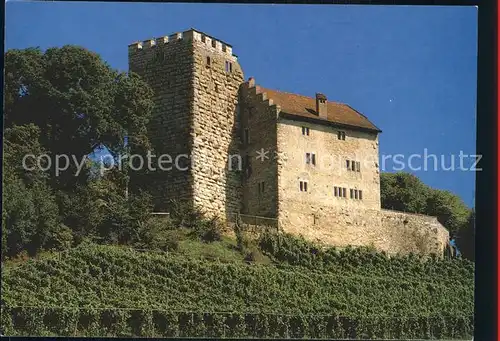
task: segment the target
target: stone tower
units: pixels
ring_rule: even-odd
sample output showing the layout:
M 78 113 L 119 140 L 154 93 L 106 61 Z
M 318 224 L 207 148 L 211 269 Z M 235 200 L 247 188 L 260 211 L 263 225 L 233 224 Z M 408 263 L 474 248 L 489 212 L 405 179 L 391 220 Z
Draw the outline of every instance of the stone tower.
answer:
M 241 196 L 239 172 L 229 167 L 230 155 L 237 155 L 239 148 L 237 113 L 238 91 L 240 84 L 244 81 L 243 73 L 230 45 L 196 30 L 191 29 L 184 32 L 132 44 L 129 47 L 129 70 L 139 74 L 152 88 L 155 93 L 155 104 L 154 115 L 149 130 L 156 158 L 152 162 L 157 168 L 159 155 L 163 155 L 163 170 L 158 168 L 150 174 L 148 181 L 153 185 L 157 209 L 168 209 L 168 203 L 170 199 L 183 201 L 201 209 L 209 215 L 215 214 L 221 217 L 240 209 Z

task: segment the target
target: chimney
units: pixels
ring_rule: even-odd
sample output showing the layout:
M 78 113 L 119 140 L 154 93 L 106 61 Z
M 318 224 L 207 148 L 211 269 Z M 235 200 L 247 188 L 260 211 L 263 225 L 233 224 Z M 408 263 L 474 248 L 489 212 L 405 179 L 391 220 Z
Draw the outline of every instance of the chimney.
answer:
M 320 93 L 316 93 L 316 111 L 318 115 L 320 118 L 327 119 L 327 99 L 325 95 Z

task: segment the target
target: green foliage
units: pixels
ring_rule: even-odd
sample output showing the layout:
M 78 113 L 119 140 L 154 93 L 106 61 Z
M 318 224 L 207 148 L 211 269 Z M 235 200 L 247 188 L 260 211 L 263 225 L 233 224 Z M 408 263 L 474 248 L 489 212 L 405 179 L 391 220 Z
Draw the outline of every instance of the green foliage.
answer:
M 466 259 L 444 259 L 440 260 L 433 258 L 428 259 L 413 255 L 388 257 L 385 253 L 378 252 L 368 247 L 337 249 L 333 247 L 321 248 L 317 245 L 302 238 L 287 234 L 266 233 L 262 234 L 259 240 L 259 247 L 265 254 L 275 261 L 278 268 L 288 265 L 299 266 L 318 271 L 341 275 L 348 274 L 377 277 L 382 278 L 405 279 L 418 278 L 426 281 L 461 286 L 473 286 L 474 278 L 474 264 Z
M 396 173 L 381 173 L 381 200 L 382 208 L 429 215 L 436 216 L 439 222 L 449 230 L 451 235 L 457 234 L 461 229 L 466 227 L 468 218 L 471 211 L 458 196 L 446 191 L 434 189 L 426 185 L 415 176 L 411 174 L 402 172 Z
M 418 179 L 417 177 L 411 174 L 402 172 L 396 173 L 382 173 L 380 181 L 381 199 L 382 206 L 383 208 L 414 213 L 424 213 L 427 207 L 427 200 L 432 190 Z
M 274 267 L 257 265 L 249 267 L 242 263 L 224 263 L 189 260 L 171 255 L 137 252 L 116 247 L 81 244 L 81 246 L 65 253 L 60 260 L 52 259 L 28 262 L 21 266 L 6 269 L 2 283 L 2 298 L 11 305 L 27 305 L 42 306 L 63 304 L 69 307 L 83 306 L 104 307 L 136 307 L 156 309 L 214 311 L 255 312 L 298 314 L 329 314 L 333 312 L 343 315 L 359 316 L 373 314 L 409 316 L 448 313 L 459 315 L 470 315 L 473 310 L 473 281 L 455 282 L 454 286 L 442 281 L 447 275 L 420 278 L 420 272 L 415 272 L 418 277 L 366 275 L 361 267 L 356 268 L 347 263 L 342 266 L 342 274 L 288 266 Z M 440 263 L 429 262 L 426 268 L 439 274 Z
M 28 262 L 21 266 L 5 269 L 2 284 L 2 306 L 12 317 L 15 306 L 56 307 L 95 309 L 84 312 L 86 323 L 81 325 L 80 335 L 144 335 L 149 329 L 151 323 L 155 324 L 154 330 L 169 335 L 189 336 L 226 334 L 240 336 L 255 335 L 269 337 L 284 335 L 286 328 L 291 335 L 330 335 L 328 331 L 350 336 L 369 337 L 383 334 L 422 337 L 426 329 L 442 336 L 466 336 L 471 331 L 473 310 L 473 282 L 455 282 L 455 286 L 444 284 L 442 280 L 445 276 L 420 278 L 419 270 L 411 277 L 365 276 L 361 265 L 354 267 L 339 258 L 342 274 L 284 265 L 280 267 L 186 260 L 172 255 L 138 252 L 117 247 L 82 244 L 77 248 L 65 253 L 61 260 L 51 259 Z M 51 328 L 38 314 L 24 312 L 26 323 L 2 321 L 2 329 L 21 334 L 28 325 L 60 335 L 67 335 L 66 322 Z M 426 268 L 437 273 L 442 264 L 430 261 Z M 109 307 L 126 309 L 108 311 L 104 320 L 102 311 Z M 348 251 L 343 257 L 352 260 L 353 254 Z M 226 311 L 224 320 L 219 320 L 220 311 Z M 400 266 L 411 261 L 399 260 Z M 181 312 L 195 312 L 192 316 Z M 432 320 L 441 315 L 443 320 Z M 136 310 L 132 316 L 127 310 Z
M 212 312 L 202 313 L 194 311 L 178 312 L 177 311 L 124 309 L 93 309 L 57 308 L 50 309 L 36 308 L 10 308 L 2 307 L 2 318 L 5 317 L 4 334 L 13 336 L 36 335 L 59 336 L 111 336 L 157 337 L 244 338 L 338 339 L 440 339 L 444 338 L 467 339 L 471 337 L 473 332 L 473 317 L 466 317 L 447 315 L 442 316 L 404 317 L 395 316 L 391 317 L 371 316 L 367 317 L 348 317 L 335 314 L 323 315 L 300 315 L 294 316 L 278 314 L 256 313 L 222 313 Z M 9 321 L 11 316 L 14 322 Z
M 120 73 L 110 68 L 98 55 L 83 48 L 75 46 L 65 46 L 61 48 L 49 48 L 44 52 L 36 48 L 21 50 L 14 49 L 6 52 L 5 57 L 5 127 L 32 123 L 39 127 L 42 146 L 54 154 L 75 155 L 78 160 L 92 152 L 97 146 L 104 145 L 115 155 L 124 151 L 124 137 L 128 136 L 128 143 L 131 148 L 147 145 L 146 126 L 151 116 L 153 105 L 151 88 L 135 74 Z M 57 180 L 69 180 L 69 176 Z
M 458 232 L 456 240 L 457 240 L 457 245 L 462 254 L 462 257 L 474 261 L 475 259 L 475 212 L 472 212 L 469 216 L 465 228 L 463 228 Z
M 52 248 L 61 249 L 71 244 L 72 238 L 68 233 L 68 228 L 61 224 L 58 209 L 53 192 L 47 183 L 45 174 L 41 170 L 28 171 L 24 168 L 22 162 L 24 155 L 35 152 L 44 152 L 38 141 L 39 137 L 39 131 L 35 125 L 25 125 L 6 129 L 4 136 L 3 202 L 2 211 L 2 256 L 15 256 L 24 250 L 32 255 L 44 248 Z M 26 161 L 26 167 L 34 167 L 30 158 L 31 163 Z

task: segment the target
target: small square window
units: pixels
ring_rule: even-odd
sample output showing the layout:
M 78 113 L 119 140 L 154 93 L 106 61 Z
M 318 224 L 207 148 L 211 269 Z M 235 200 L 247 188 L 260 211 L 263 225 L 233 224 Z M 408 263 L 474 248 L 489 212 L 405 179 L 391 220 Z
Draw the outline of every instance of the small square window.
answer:
M 305 192 L 307 192 L 308 188 L 307 182 L 305 181 L 300 181 L 299 185 L 300 191 Z
M 316 164 L 315 155 L 314 153 L 306 153 L 306 164 L 310 164 L 314 165 Z
M 341 131 L 338 131 L 338 139 L 341 140 L 345 140 L 345 132 Z
M 302 135 L 309 136 L 309 128 L 307 127 L 302 127 Z

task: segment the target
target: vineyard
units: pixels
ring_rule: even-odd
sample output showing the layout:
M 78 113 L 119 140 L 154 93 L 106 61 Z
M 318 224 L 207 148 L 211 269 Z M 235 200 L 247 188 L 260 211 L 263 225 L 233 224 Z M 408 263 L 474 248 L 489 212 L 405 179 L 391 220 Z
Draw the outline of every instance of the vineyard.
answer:
M 467 338 L 473 334 L 473 263 L 460 260 L 423 260 L 415 257 L 391 258 L 369 250 L 353 249 L 338 251 L 333 249 L 321 250 L 299 239 L 284 236 L 264 235 L 259 244 L 262 251 L 275 261 L 270 265 L 248 264 L 242 262 L 227 262 L 187 259 L 173 253 L 141 252 L 116 246 L 83 244 L 57 258 L 29 261 L 20 266 L 3 269 L 2 294 L 2 328 L 5 335 L 166 336 L 355 338 Z

